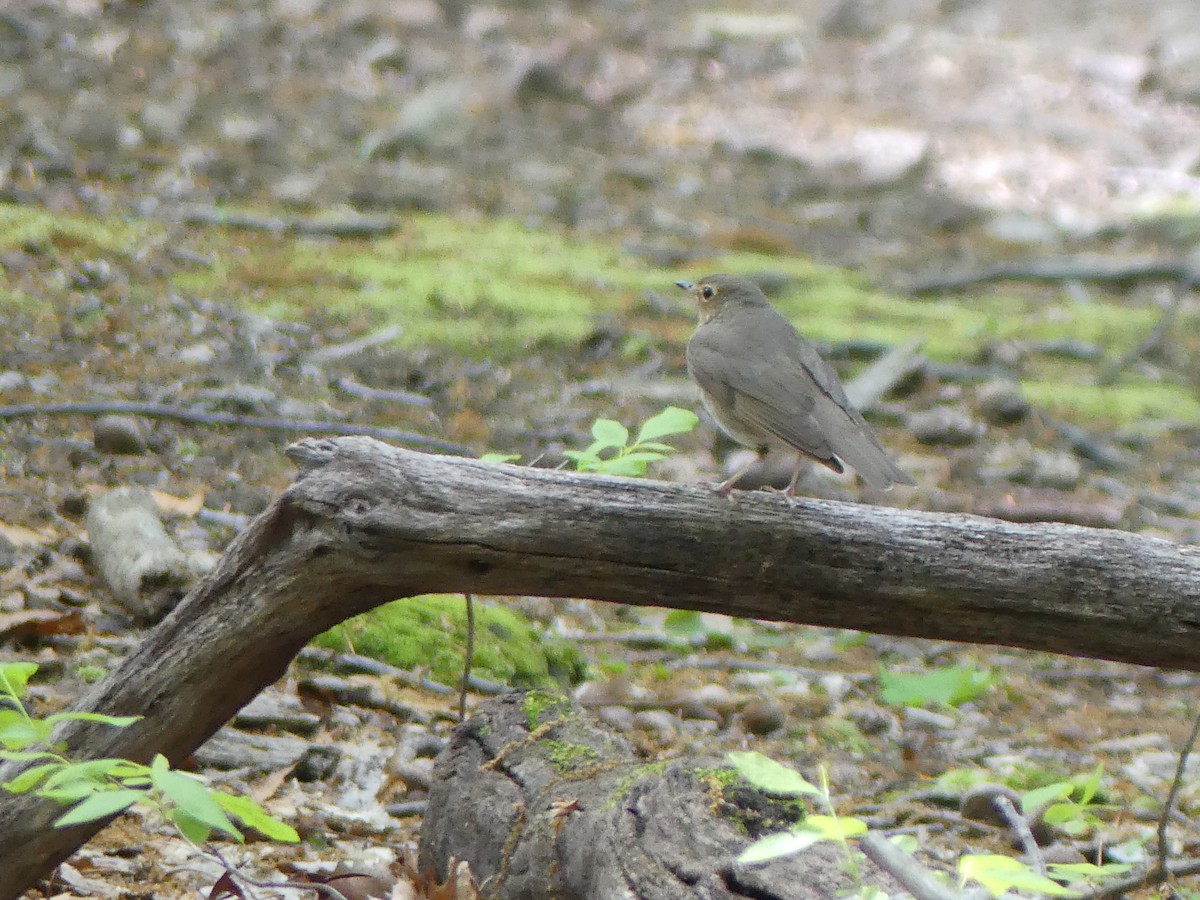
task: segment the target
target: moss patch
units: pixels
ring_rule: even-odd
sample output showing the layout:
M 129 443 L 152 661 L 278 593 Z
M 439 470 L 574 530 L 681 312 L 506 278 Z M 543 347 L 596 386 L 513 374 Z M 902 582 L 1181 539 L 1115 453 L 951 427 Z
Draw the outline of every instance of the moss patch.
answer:
M 454 684 L 461 674 L 465 633 L 465 605 L 461 595 L 429 595 L 391 603 L 341 624 L 315 639 L 314 644 L 338 651 L 350 649 L 401 668 L 428 667 L 434 679 Z M 474 672 L 483 677 L 516 686 L 528 687 L 578 683 L 585 675 L 586 663 L 576 648 L 564 641 L 545 637 L 523 618 L 509 609 L 476 600 Z
M 1070 338 L 1098 345 L 1111 359 L 1131 349 L 1153 328 L 1160 312 L 1151 306 L 1099 300 L 1084 303 L 1047 290 L 914 300 L 877 291 L 859 274 L 798 258 L 761 252 L 732 252 L 689 264 L 684 271 L 655 269 L 622 253 L 614 244 L 577 241 L 555 231 L 529 229 L 513 221 L 413 214 L 390 236 L 368 239 L 335 239 L 214 227 L 170 228 L 159 223 L 60 215 L 22 206 L 0 204 L 0 249 L 21 247 L 66 264 L 94 257 L 136 258 L 139 248 L 171 240 L 213 262 L 210 266 L 182 266 L 139 278 L 130 290 L 167 291 L 245 305 L 276 317 L 345 323 L 358 330 L 393 323 L 404 328 L 398 343 L 502 364 L 545 348 L 573 349 L 604 320 L 619 320 L 634 344 L 678 349 L 691 332 L 693 317 L 685 297 L 675 293 L 674 280 L 720 270 L 752 276 L 766 274 L 779 286 L 773 301 L 814 341 L 864 340 L 894 345 L 919 335 L 926 355 L 940 361 L 974 361 L 986 342 L 1011 339 L 1046 340 Z M 1127 425 L 1154 418 L 1187 423 L 1200 421 L 1200 404 L 1188 379 L 1151 381 L 1129 371 L 1112 388 L 1095 387 L 1098 363 L 1030 357 L 1021 378 L 1031 402 L 1082 424 Z M 1200 358 L 1200 331 L 1186 310 L 1171 332 L 1181 358 Z M 649 290 L 678 300 L 678 315 L 649 314 L 641 299 Z M 0 288 L 0 306 L 46 302 L 26 286 Z
M 582 744 L 569 743 L 556 740 L 546 740 L 545 745 L 548 759 L 559 770 L 563 772 L 574 771 L 596 763 L 600 758 L 598 753 L 592 748 Z

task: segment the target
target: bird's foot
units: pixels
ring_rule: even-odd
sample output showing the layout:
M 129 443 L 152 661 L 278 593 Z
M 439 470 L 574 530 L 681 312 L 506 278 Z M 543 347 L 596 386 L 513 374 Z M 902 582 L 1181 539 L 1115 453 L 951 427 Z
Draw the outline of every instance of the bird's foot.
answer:
M 737 503 L 737 499 L 734 495 L 732 485 L 727 482 L 720 482 L 722 483 L 708 485 L 715 494 L 725 497 L 731 503 Z
M 796 505 L 800 502 L 800 498 L 796 497 L 794 491 L 794 487 L 790 486 L 787 488 L 779 488 L 765 485 L 762 489 L 770 493 L 782 496 L 790 509 L 794 509 Z

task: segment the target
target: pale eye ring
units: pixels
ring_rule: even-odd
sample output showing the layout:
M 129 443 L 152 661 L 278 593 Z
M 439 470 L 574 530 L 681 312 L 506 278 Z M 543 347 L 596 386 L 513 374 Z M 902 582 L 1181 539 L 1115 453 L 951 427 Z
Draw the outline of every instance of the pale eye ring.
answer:
M 712 299 L 715 293 L 714 289 L 710 286 L 704 286 L 701 291 L 701 294 L 704 299 Z

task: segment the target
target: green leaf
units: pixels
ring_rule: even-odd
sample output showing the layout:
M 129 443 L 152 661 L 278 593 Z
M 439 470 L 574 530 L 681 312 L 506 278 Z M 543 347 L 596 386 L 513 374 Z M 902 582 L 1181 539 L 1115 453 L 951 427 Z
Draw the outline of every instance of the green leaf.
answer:
M 996 897 L 1011 889 L 1025 890 L 1053 896 L 1075 897 L 1080 895 L 1044 876 L 1039 875 L 1019 860 L 1007 856 L 990 854 L 960 856 L 957 867 L 962 881 L 975 880 Z
M 498 464 L 513 462 L 517 461 L 521 458 L 520 454 L 487 453 L 479 457 L 479 461 L 487 463 Z
M 50 727 L 40 720 L 28 718 L 23 712 L 12 709 L 0 709 L 0 745 L 9 750 L 21 750 L 32 745 L 44 742 L 50 732 Z
M 299 835 L 292 827 L 268 814 L 260 805 L 250 798 L 244 796 L 228 794 L 223 792 L 214 792 L 214 799 L 224 810 L 247 827 L 252 828 L 271 840 L 289 843 L 298 843 Z
M 916 852 L 920 845 L 916 837 L 910 834 L 898 834 L 890 837 L 888 840 L 904 852 L 910 855 Z
M 597 419 L 593 425 L 591 432 L 596 442 L 601 445 L 601 449 L 611 447 L 617 448 L 626 446 L 629 438 L 628 430 L 618 422 L 608 419 Z
M 805 780 L 796 770 L 785 766 L 757 752 L 749 751 L 732 751 L 727 754 L 727 758 L 740 775 L 755 787 L 767 793 L 782 796 L 822 796 L 821 790 Z
M 104 758 L 73 763 L 63 766 L 60 772 L 47 781 L 45 788 L 50 789 L 80 783 L 95 785 L 103 785 L 109 777 L 117 777 L 129 771 L 129 767 L 137 767 L 136 771 L 144 771 L 144 767 L 140 767 L 126 760 L 117 758 Z
M 1050 784 L 1028 791 L 1021 797 L 1021 807 L 1023 812 L 1028 813 L 1052 801 L 1067 799 L 1073 792 L 1074 786 L 1069 780 Z
M 52 760 L 56 760 L 64 765 L 68 764 L 58 755 L 54 753 L 40 750 L 28 751 L 14 751 L 0 750 L 0 760 L 6 761 L 21 762 L 35 761 L 41 759 Z
M 665 458 L 666 454 L 657 451 L 641 450 L 633 450 L 629 452 L 621 454 L 618 459 L 629 462 L 651 462 L 660 460 Z
M 1067 880 L 1078 880 L 1082 879 L 1095 881 L 1111 876 L 1123 874 L 1133 869 L 1134 865 L 1119 863 L 1109 863 L 1102 865 L 1097 865 L 1090 863 L 1047 863 L 1047 869 L 1056 877 L 1060 877 Z
M 882 699 L 886 704 L 898 706 L 915 706 L 938 705 L 955 707 L 979 696 L 993 683 L 994 677 L 990 671 L 978 669 L 968 664 L 936 668 L 924 673 L 914 674 L 891 673 L 880 665 L 878 672 Z
M 165 758 L 160 754 L 155 757 L 151 767 L 151 776 L 153 784 L 173 805 L 187 816 L 212 829 L 223 832 L 240 840 L 241 835 L 215 800 L 212 789 L 198 780 L 182 773 L 169 769 Z
M 640 444 L 663 436 L 691 432 L 698 423 L 698 417 L 692 411 L 672 406 L 645 421 L 639 430 L 636 443 Z
M 27 683 L 38 670 L 38 664 L 26 662 L 8 662 L 0 664 L 0 694 L 6 695 L 16 701 L 25 695 Z
M 140 716 L 112 716 L 96 713 L 67 711 L 46 716 L 43 721 L 50 725 L 67 720 L 92 722 L 109 725 L 115 727 L 125 727 L 144 718 Z
M 1089 805 L 1100 790 L 1104 768 L 1102 761 L 1089 773 L 1084 776 L 1078 776 L 1072 780 L 1080 795 L 1077 799 L 1080 804 Z
M 866 824 L 857 818 L 849 817 L 837 817 L 821 815 L 808 815 L 802 824 L 796 826 L 797 830 L 812 831 L 820 835 L 822 839 L 841 839 L 866 833 L 868 829 Z
M 144 798 L 144 791 L 122 790 L 96 792 L 83 800 L 53 823 L 55 827 L 62 827 L 100 820 L 124 811 L 135 803 Z
M 184 838 L 197 845 L 203 844 L 208 840 L 214 829 L 204 823 L 189 815 L 177 807 L 169 810 L 168 817 L 180 832 Z M 239 833 L 236 838 L 240 843 L 242 839 Z
M 29 792 L 47 777 L 62 766 L 62 762 L 51 762 L 31 767 L 21 772 L 13 778 L 2 784 L 3 788 L 12 793 L 20 794 Z
M 645 475 L 646 465 L 645 461 L 632 460 L 625 457 L 616 457 L 612 459 L 599 461 L 591 470 L 601 474 L 629 477 L 639 477 Z
M 749 863 L 766 861 L 801 852 L 811 846 L 824 840 L 821 836 L 814 832 L 794 832 L 790 831 L 768 836 L 754 842 L 736 857 L 738 863 Z
M 630 446 L 630 450 L 645 451 L 651 451 L 663 454 L 664 456 L 676 452 L 676 448 L 669 445 L 657 442 L 636 442 Z

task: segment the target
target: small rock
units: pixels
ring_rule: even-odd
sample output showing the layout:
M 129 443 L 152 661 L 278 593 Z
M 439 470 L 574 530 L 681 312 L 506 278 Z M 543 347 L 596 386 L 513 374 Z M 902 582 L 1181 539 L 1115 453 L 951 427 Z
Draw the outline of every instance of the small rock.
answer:
M 1040 450 L 1034 450 L 1029 475 L 1029 483 L 1035 486 L 1066 490 L 1071 490 L 1078 486 L 1083 476 L 1082 465 L 1074 455 L 1064 452 Z
M 782 705 L 772 698 L 757 698 L 750 701 L 741 712 L 739 717 L 743 727 L 748 733 L 758 736 L 764 736 L 780 729 L 786 724 L 786 718 Z
M 683 717 L 724 722 L 736 707 L 737 701 L 729 690 L 718 684 L 709 684 L 684 692 L 676 699 L 676 706 Z
M 596 711 L 597 718 L 608 727 L 620 732 L 630 731 L 634 726 L 634 713 L 626 706 L 610 706 L 599 707 Z
M 217 354 L 209 343 L 197 343 L 179 350 L 175 357 L 178 361 L 188 365 L 205 366 L 211 363 Z
M 845 709 L 843 713 L 846 718 L 857 726 L 864 735 L 886 735 L 895 736 L 900 734 L 899 724 L 892 713 L 875 705 L 866 703 L 852 705 Z
M 236 383 L 204 390 L 199 392 L 198 397 L 213 404 L 218 407 L 242 413 L 256 413 L 272 408 L 276 400 L 276 395 L 269 389 L 256 385 L 241 383 Z
M 972 788 L 964 793 L 960 802 L 960 814 L 967 819 L 989 823 L 1001 827 L 1008 827 L 1008 821 L 996 804 L 997 798 L 1006 797 L 1019 812 L 1021 801 L 1019 794 L 1014 790 L 1004 785 L 988 783 Z
M 98 419 L 93 426 L 93 445 L 98 452 L 109 455 L 143 455 L 147 450 L 147 445 L 141 429 L 137 421 L 130 416 L 110 415 Z
M 153 142 L 170 145 L 178 144 L 192 116 L 195 105 L 196 90 L 191 84 L 186 83 L 167 98 L 147 100 L 143 105 L 138 117 L 146 136 Z
M 366 159 L 398 157 L 407 149 L 439 150 L 459 147 L 467 140 L 472 124 L 471 104 L 473 92 L 463 82 L 441 82 L 427 87 L 408 99 L 402 106 L 393 124 L 366 135 L 359 154 Z
M 64 117 L 61 130 L 78 146 L 95 151 L 115 151 L 121 147 L 124 123 L 111 99 L 96 92 L 84 91 L 77 96 L 75 101 Z
M 1034 246 L 1056 246 L 1061 236 L 1053 225 L 1041 218 L 1024 213 L 1011 211 L 999 213 L 987 221 L 982 230 L 993 240 L 1004 244 L 1021 247 Z
M 906 707 L 904 711 L 904 719 L 907 726 L 930 730 L 949 731 L 957 724 L 955 719 L 951 716 L 918 707 Z
M 12 370 L 0 372 L 0 393 L 15 391 L 26 386 L 28 382 L 27 377 L 22 373 Z
M 971 444 L 981 436 L 985 427 L 971 419 L 967 414 L 956 408 L 940 406 L 909 414 L 906 425 L 909 431 L 919 442 L 929 445 L 954 446 L 963 446 Z
M 819 684 L 829 698 L 834 702 L 838 702 L 848 694 L 853 688 L 853 681 L 838 673 L 830 673 L 819 678 Z
M 1043 848 L 1042 853 L 1043 860 L 1049 864 L 1079 864 L 1089 862 L 1081 851 L 1071 844 L 1056 840 Z
M 1014 382 L 1000 379 L 983 384 L 976 391 L 976 402 L 981 415 L 990 424 L 1001 426 L 1013 424 L 1020 421 L 1029 413 L 1030 405 L 1021 392 L 1019 385 Z
M 664 710 L 645 710 L 634 714 L 634 727 L 645 732 L 651 733 L 660 744 L 668 744 L 675 740 L 678 733 L 679 721 L 674 715 Z

